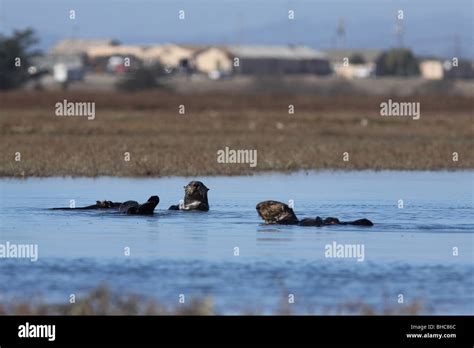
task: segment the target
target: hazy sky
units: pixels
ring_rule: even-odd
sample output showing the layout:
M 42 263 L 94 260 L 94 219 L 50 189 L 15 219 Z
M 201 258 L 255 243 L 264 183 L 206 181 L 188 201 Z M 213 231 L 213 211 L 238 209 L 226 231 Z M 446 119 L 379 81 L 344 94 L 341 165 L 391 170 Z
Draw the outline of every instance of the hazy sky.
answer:
M 0 0 L 0 31 L 5 34 L 16 28 L 32 27 L 37 30 L 43 48 L 48 48 L 58 40 L 71 37 L 90 38 L 115 38 L 124 43 L 138 43 L 145 44 L 170 42 L 200 44 L 237 44 L 241 43 L 268 44 L 304 44 L 319 49 L 333 48 L 336 44 L 336 27 L 340 18 L 344 18 L 346 29 L 346 48 L 387 48 L 397 45 L 395 30 L 397 11 L 404 10 L 404 43 L 420 54 L 450 57 L 456 52 L 471 59 L 474 55 L 473 40 L 473 0 L 315 0 L 311 1 L 295 0 L 218 0 L 167 1 L 134 0 Z M 295 20 L 288 21 L 288 9 L 295 10 Z M 73 8 L 76 12 L 76 20 L 70 20 L 68 12 Z M 185 20 L 179 20 L 178 13 L 181 9 L 185 11 Z

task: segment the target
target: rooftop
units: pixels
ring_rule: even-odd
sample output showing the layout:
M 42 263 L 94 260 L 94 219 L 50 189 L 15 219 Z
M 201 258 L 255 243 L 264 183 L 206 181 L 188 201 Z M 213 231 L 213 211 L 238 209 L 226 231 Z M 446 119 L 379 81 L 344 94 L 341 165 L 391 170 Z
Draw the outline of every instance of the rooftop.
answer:
M 324 59 L 325 55 L 321 52 L 306 46 L 283 46 L 269 45 L 231 45 L 225 47 L 229 52 L 236 56 L 248 58 L 266 58 L 289 59 Z
M 337 61 L 342 62 L 345 57 L 349 58 L 354 55 L 359 55 L 367 62 L 374 62 L 379 56 L 384 51 L 380 50 L 372 49 L 367 50 L 363 49 L 338 49 L 334 50 L 325 50 L 324 52 L 330 61 Z
M 117 42 L 111 39 L 94 39 L 90 40 L 86 39 L 68 39 L 60 41 L 52 48 L 51 53 L 55 54 L 56 53 L 65 53 L 70 54 L 85 53 L 88 49 L 92 47 L 107 46 L 112 46 L 117 44 Z

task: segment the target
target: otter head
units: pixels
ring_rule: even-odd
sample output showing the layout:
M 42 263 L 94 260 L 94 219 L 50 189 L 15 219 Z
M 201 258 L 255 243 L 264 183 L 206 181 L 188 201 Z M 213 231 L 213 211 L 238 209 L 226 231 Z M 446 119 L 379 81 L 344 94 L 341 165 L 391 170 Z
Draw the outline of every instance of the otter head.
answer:
M 207 202 L 207 193 L 209 190 L 202 182 L 198 181 L 192 181 L 189 183 L 184 187 L 185 191 L 185 204 L 186 202 L 187 201 L 196 201 Z
M 160 201 L 158 196 L 154 195 L 156 196 L 151 196 L 148 200 L 147 202 L 150 203 L 154 203 L 152 204 L 158 205 L 159 201 Z
M 255 207 L 260 217 L 264 220 L 266 224 L 297 224 L 298 220 L 292 208 L 285 204 L 280 202 L 274 201 L 265 201 L 260 203 Z
M 209 190 L 202 182 L 198 181 L 192 181 L 187 185 L 185 187 L 184 210 L 194 210 L 209 211 L 209 204 L 208 202 L 207 193 Z

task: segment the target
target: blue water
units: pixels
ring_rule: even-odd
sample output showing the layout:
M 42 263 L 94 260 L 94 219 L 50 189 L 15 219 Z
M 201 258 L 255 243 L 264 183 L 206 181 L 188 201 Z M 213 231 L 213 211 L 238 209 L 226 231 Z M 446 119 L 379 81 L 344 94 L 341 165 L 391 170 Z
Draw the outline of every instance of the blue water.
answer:
M 295 303 L 289 306 L 294 313 L 332 313 L 337 306 L 360 300 L 379 310 L 388 307 L 398 309 L 415 300 L 423 303 L 423 314 L 474 314 L 474 259 L 473 172 L 323 172 L 287 174 L 267 174 L 255 176 L 198 178 L 208 186 L 211 209 L 208 213 L 167 211 L 168 207 L 182 199 L 184 185 L 193 178 L 131 179 L 107 178 L 0 179 L 0 243 L 38 243 L 39 257 L 37 262 L 12 258 L 0 258 L 0 300 L 26 300 L 36 295 L 48 302 L 67 302 L 71 293 L 81 296 L 101 283 L 106 283 L 113 291 L 142 295 L 173 307 L 178 305 L 179 293 L 191 298 L 211 297 L 218 313 L 230 314 L 246 312 L 275 313 L 289 294 L 295 295 Z M 294 202 L 297 217 L 333 216 L 348 220 L 366 217 L 376 224 L 371 228 L 351 226 L 310 227 L 263 225 L 255 210 L 255 204 L 266 199 Z M 104 199 L 116 201 L 134 200 L 143 201 L 157 193 L 161 200 L 153 216 L 128 216 L 102 211 L 49 211 L 47 207 L 67 206 L 72 198 L 78 207 Z M 360 262 L 353 258 L 325 258 L 325 245 L 333 243 L 365 245 L 364 260 Z M 403 294 L 405 303 L 397 304 L 397 294 Z M 123 255 L 126 247 L 130 248 L 130 256 Z M 400 199 L 404 201 L 402 210 L 397 206 Z M 235 247 L 239 247 L 239 256 L 234 255 Z M 452 255 L 456 246 L 459 255 Z

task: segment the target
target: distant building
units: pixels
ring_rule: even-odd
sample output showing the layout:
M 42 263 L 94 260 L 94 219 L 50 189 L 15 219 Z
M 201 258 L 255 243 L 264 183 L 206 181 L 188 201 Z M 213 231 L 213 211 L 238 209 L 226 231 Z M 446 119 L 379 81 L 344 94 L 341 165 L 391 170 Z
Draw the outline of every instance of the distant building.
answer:
M 159 61 L 164 49 L 164 45 L 152 45 L 154 46 L 146 47 L 144 50 L 142 58 L 143 58 L 143 63 L 146 65 L 152 65 L 157 62 L 159 62 Z
M 419 64 L 420 72 L 423 78 L 432 80 L 451 79 L 470 79 L 474 78 L 474 71 L 473 62 L 468 60 L 460 60 L 455 63 L 451 60 L 429 59 L 422 59 Z
M 119 73 L 138 68 L 143 60 L 144 54 L 144 48 L 139 46 L 129 45 L 106 45 L 102 46 L 94 46 L 89 48 L 86 53 L 88 65 L 92 66 L 95 71 L 106 71 L 115 73 Z
M 382 53 L 380 50 L 329 50 L 324 52 L 329 60 L 333 71 L 337 75 L 348 79 L 361 78 L 367 78 L 374 75 L 376 68 L 376 62 Z
M 86 50 L 87 57 L 90 59 L 96 59 L 106 57 L 108 58 L 114 56 L 130 57 L 132 56 L 141 60 L 143 60 L 145 51 L 143 47 L 131 45 L 103 45 L 101 46 L 95 46 L 91 47 Z
M 328 61 L 322 53 L 305 46 L 273 46 L 251 45 L 232 45 L 230 46 L 214 46 L 208 47 L 195 51 L 192 57 L 192 66 L 196 71 L 207 74 L 211 78 L 217 78 L 231 74 L 264 75 L 305 74 L 311 74 L 326 75 L 331 72 Z
M 443 65 L 444 71 L 444 77 L 448 79 L 474 79 L 474 62 L 469 60 L 464 60 L 462 59 L 457 62 L 457 66 L 454 66 L 452 60 L 448 60 L 444 61 Z
M 50 57 L 53 64 L 53 76 L 55 81 L 62 84 L 69 83 L 75 81 L 79 81 L 83 80 L 85 73 L 84 60 L 78 55 L 55 55 Z
M 421 61 L 419 65 L 420 71 L 421 76 L 426 79 L 433 80 L 440 80 L 444 78 L 444 69 L 442 61 L 431 59 L 429 60 L 425 60 Z
M 52 48 L 50 53 L 54 55 L 85 55 L 90 48 L 95 47 L 113 46 L 118 44 L 118 42 L 110 39 L 97 40 L 77 39 L 67 39 L 59 42 Z
M 375 67 L 375 63 L 366 63 L 362 64 L 347 64 L 349 65 L 339 64 L 332 67 L 336 75 L 343 77 L 347 79 L 364 78 L 368 78 L 374 75 Z
M 51 51 L 52 55 L 78 55 L 83 56 L 87 64 L 91 66 L 97 71 L 102 71 L 109 70 L 113 66 L 112 71 L 118 72 L 123 70 L 118 60 L 129 58 L 132 68 L 142 64 L 147 65 L 152 65 L 156 63 L 160 63 L 168 68 L 179 69 L 188 69 L 190 65 L 190 61 L 194 53 L 199 48 L 188 46 L 182 46 L 174 44 L 156 45 L 152 46 L 128 45 L 121 45 L 112 40 L 64 40 L 55 45 Z
M 233 71 L 233 58 L 231 54 L 225 48 L 217 47 L 209 47 L 196 51 L 193 55 L 192 62 L 193 68 L 202 73 L 208 74 L 209 77 L 214 78 L 218 78 L 224 75 L 230 75 Z
M 260 75 L 287 74 L 309 74 L 326 75 L 331 72 L 330 65 L 324 54 L 305 46 L 272 46 L 250 45 L 244 45 L 242 46 L 227 46 L 226 49 L 229 54 L 230 59 L 235 60 L 234 68 L 234 72 L 242 74 Z
M 171 68 L 188 68 L 190 64 L 190 61 L 196 49 L 188 47 L 171 44 L 167 44 L 160 46 L 153 46 L 145 49 L 143 56 L 143 60 L 146 65 L 149 65 L 155 62 L 159 62 L 166 67 Z
M 84 74 L 85 66 L 83 57 L 79 55 L 50 54 L 49 54 L 42 56 L 37 56 L 32 58 L 30 63 L 29 70 L 34 71 L 46 71 L 50 73 L 54 73 L 55 69 L 65 71 L 73 71 L 70 77 L 74 76 L 73 79 L 82 79 Z

